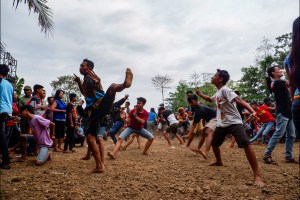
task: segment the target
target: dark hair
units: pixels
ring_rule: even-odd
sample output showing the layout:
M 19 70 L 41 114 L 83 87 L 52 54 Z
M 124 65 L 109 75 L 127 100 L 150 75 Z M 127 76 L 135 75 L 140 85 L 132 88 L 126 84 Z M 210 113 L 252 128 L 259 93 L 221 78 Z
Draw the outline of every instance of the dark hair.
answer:
M 217 71 L 220 77 L 223 79 L 222 84 L 225 85 L 227 85 L 225 84 L 229 81 L 230 77 L 229 73 L 225 70 L 223 70 L 217 69 Z
M 292 42 L 292 46 L 290 54 L 290 58 L 292 67 L 291 72 L 292 72 L 290 76 L 291 80 L 290 80 L 292 84 L 293 84 L 298 88 L 300 88 L 300 47 L 300 17 L 298 17 L 293 23 Z
M 54 98 L 58 100 L 60 99 L 59 96 L 59 95 L 62 91 L 64 94 L 64 91 L 60 89 L 59 89 L 57 90 L 56 90 Z
M 142 97 L 140 97 L 136 99 L 138 100 L 136 101 L 140 101 L 144 103 L 142 104 L 146 104 L 146 99 Z
M 160 112 L 161 110 L 165 110 L 165 108 L 163 107 L 159 107 L 158 111 Z
M 197 102 L 198 98 L 197 95 L 194 94 L 194 95 L 189 96 L 187 99 L 189 103 L 193 101 L 191 100 L 196 100 Z
M 47 99 L 48 103 L 50 99 L 55 97 L 51 96 L 49 96 Z
M 3 76 L 7 76 L 9 71 L 9 66 L 5 64 L 0 64 L 0 74 Z
M 43 88 L 45 88 L 41 85 L 37 84 L 33 86 L 33 90 L 36 95 L 37 90 Z
M 69 95 L 69 99 L 70 101 L 77 96 L 76 95 L 75 93 L 70 93 Z
M 86 62 L 89 68 L 93 69 L 94 67 L 94 63 L 91 61 L 87 59 L 84 59 L 83 62 Z
M 151 107 L 150 112 L 155 112 L 155 110 L 156 109 L 152 108 Z
M 130 102 L 128 101 L 126 101 L 125 104 L 129 104 L 130 106 Z
M 193 94 L 193 92 L 189 90 L 190 91 L 186 91 L 186 95 L 189 94 Z
M 252 101 L 251 103 L 250 101 L 250 105 L 256 105 L 257 107 L 258 103 L 256 101 Z
M 240 96 L 240 92 L 238 91 L 233 91 L 239 96 Z
M 20 113 L 22 113 L 22 111 L 26 110 L 32 114 L 34 114 L 34 108 L 30 105 L 26 105 L 28 104 L 24 105 L 20 108 Z
M 268 78 L 267 76 L 266 81 L 267 87 L 270 92 L 271 94 L 272 92 L 271 84 L 272 82 L 271 77 L 274 78 L 274 75 L 272 74 L 275 70 L 275 66 L 271 66 L 273 67 L 269 67 L 267 70 Z

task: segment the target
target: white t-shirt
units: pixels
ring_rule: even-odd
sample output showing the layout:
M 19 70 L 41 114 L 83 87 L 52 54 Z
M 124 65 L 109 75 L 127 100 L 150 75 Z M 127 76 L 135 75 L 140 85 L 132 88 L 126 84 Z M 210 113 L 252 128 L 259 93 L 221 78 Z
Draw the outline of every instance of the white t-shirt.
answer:
M 236 101 L 232 100 L 238 96 L 236 93 L 226 86 L 224 86 L 218 90 L 216 94 L 211 97 L 211 100 L 216 102 L 217 108 L 217 127 L 227 127 L 234 124 L 243 124 L 241 117 L 236 106 Z

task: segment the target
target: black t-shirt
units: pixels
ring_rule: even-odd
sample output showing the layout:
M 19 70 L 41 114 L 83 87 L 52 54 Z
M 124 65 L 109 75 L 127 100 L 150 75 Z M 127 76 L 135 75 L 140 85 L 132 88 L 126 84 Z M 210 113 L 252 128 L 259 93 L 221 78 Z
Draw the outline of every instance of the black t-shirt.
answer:
M 74 112 L 77 112 L 73 109 L 75 109 L 73 104 L 72 103 L 68 103 L 66 107 L 66 125 L 69 125 L 70 127 L 71 124 L 69 116 L 70 113 L 72 116 L 73 125 L 75 125 L 76 120 L 74 116 Z
M 209 107 L 204 105 L 198 104 L 198 105 L 193 108 L 195 108 L 194 115 L 194 119 L 193 123 L 195 124 L 199 123 L 202 118 L 203 120 L 204 118 L 205 122 L 209 122 L 212 119 L 216 117 L 216 111 L 213 109 Z
M 167 118 L 168 118 L 169 115 L 173 114 L 173 112 L 169 110 L 165 110 L 162 115 L 166 121 L 168 125 L 170 124 Z
M 286 81 L 282 80 L 276 80 L 274 83 L 272 90 L 273 91 L 276 103 L 276 114 L 277 116 L 280 112 L 284 117 L 289 118 L 293 117 L 292 116 L 292 110 L 291 112 L 292 107 L 292 103 L 290 94 L 286 86 Z
M 113 108 L 111 113 L 111 117 L 112 117 L 114 122 L 120 120 L 122 120 L 120 114 L 121 105 L 126 101 L 123 97 L 122 99 L 118 101 L 113 104 Z

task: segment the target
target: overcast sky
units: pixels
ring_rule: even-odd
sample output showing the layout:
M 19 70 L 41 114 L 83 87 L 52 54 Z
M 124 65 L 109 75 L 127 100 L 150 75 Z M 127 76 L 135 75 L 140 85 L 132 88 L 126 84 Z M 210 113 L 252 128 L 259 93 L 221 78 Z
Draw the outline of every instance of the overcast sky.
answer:
M 5 48 L 18 62 L 17 75 L 26 79 L 25 85 L 42 84 L 49 95 L 53 91 L 49 83 L 58 76 L 74 74 L 79 75 L 78 69 L 80 64 L 85 57 L 95 62 L 95 71 L 101 78 L 105 91 L 112 82 L 123 83 L 126 67 L 130 67 L 134 74 L 134 81 L 132 87 L 117 95 L 118 99 L 129 93 L 132 105 L 136 103 L 136 97 L 143 96 L 148 100 L 145 108 L 156 107 L 162 102 L 160 91 L 154 88 L 151 82 L 151 78 L 159 74 L 163 75 L 167 74 L 175 79 L 171 92 L 180 80 L 187 80 L 193 72 L 201 73 L 205 72 L 214 73 L 218 67 L 228 70 L 233 80 L 241 79 L 241 68 L 255 63 L 256 50 L 264 36 L 272 41 L 280 35 L 291 32 L 292 24 L 295 18 L 299 16 L 299 0 L 212 0 L 208 1 L 196 0 L 71 0 L 48 1 L 47 5 L 53 10 L 54 31 L 54 37 L 46 38 L 40 31 L 37 14 L 33 13 L 29 15 L 27 6 L 21 3 L 16 11 L 12 6 L 12 0 L 1 0 L 1 39 L 5 44 Z

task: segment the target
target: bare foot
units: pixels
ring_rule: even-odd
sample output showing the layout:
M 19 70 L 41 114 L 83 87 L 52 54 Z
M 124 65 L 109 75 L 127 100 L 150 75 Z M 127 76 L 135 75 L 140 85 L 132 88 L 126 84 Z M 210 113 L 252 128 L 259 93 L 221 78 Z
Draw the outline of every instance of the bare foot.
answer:
M 265 184 L 262 180 L 260 176 L 259 176 L 257 177 L 256 177 L 254 181 L 254 185 L 261 187 L 265 186 Z
M 110 152 L 109 151 L 107 155 L 112 159 L 115 159 L 115 156 Z
M 124 83 L 124 87 L 127 88 L 129 88 L 131 86 L 133 78 L 133 74 L 129 68 L 127 68 L 126 71 L 126 75 Z
M 104 171 L 104 169 L 102 168 L 96 168 L 91 171 L 93 173 L 103 173 Z
M 150 155 L 146 152 L 141 153 L 144 155 Z
M 56 148 L 55 147 L 54 152 L 62 152 L 62 150 L 58 148 Z
M 52 153 L 49 153 L 47 160 L 47 161 L 51 161 L 52 159 Z
M 208 165 L 209 166 L 223 166 L 223 163 L 222 162 L 218 163 L 220 162 L 215 162 Z
M 194 153 L 202 155 L 203 158 L 206 159 L 207 159 L 207 157 L 200 149 L 190 148 Z
M 90 160 L 90 156 L 84 156 L 86 157 L 82 157 L 81 160 Z

